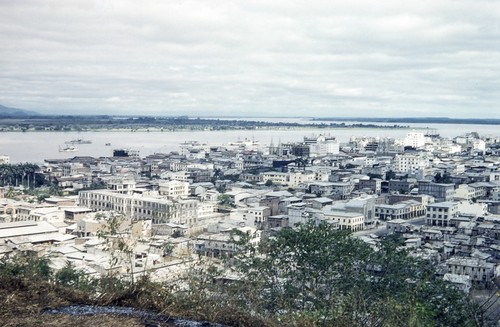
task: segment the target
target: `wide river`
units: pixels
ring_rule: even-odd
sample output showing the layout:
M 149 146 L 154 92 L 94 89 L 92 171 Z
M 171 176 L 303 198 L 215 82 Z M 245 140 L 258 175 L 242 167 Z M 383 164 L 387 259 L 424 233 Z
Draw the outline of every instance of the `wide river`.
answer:
M 329 134 L 336 137 L 340 142 L 347 142 L 351 136 L 365 136 L 402 138 L 413 128 L 418 129 L 429 128 L 434 129 L 443 137 L 452 137 L 464 134 L 468 132 L 477 132 L 482 136 L 500 136 L 500 126 L 490 125 L 421 124 L 420 124 L 411 124 L 410 129 L 360 128 L 339 128 L 317 129 L 313 128 L 293 129 L 269 129 L 242 131 L 188 131 L 166 132 L 56 132 L 8 132 L 0 133 L 0 154 L 10 156 L 11 163 L 30 162 L 41 163 L 46 159 L 55 159 L 70 158 L 76 156 L 110 156 L 113 149 L 124 148 L 139 150 L 142 157 L 156 153 L 166 153 L 179 150 L 179 144 L 185 141 L 196 141 L 213 145 L 222 145 L 232 141 L 251 139 L 258 141 L 263 145 L 269 145 L 272 141 L 275 145 L 279 142 L 297 142 L 303 140 L 303 137 L 322 134 Z M 78 152 L 60 152 L 59 148 L 64 147 L 66 142 L 75 139 L 91 140 L 92 144 L 77 144 Z M 273 121 L 273 119 L 266 118 L 261 120 Z M 298 123 L 306 120 L 297 119 Z M 291 119 L 286 121 L 296 121 Z

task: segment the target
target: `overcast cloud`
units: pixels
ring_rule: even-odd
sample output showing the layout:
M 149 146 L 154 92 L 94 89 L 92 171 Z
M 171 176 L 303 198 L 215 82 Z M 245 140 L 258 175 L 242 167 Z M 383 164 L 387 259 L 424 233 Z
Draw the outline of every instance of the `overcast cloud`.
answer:
M 408 1 L 338 0 L 316 1 L 274 0 L 119 0 L 115 1 L 97 0 L 0 0 L 0 104 L 48 113 L 65 112 L 69 113 L 195 115 L 349 116 L 416 116 L 483 117 L 500 118 L 500 0 L 430 0 Z

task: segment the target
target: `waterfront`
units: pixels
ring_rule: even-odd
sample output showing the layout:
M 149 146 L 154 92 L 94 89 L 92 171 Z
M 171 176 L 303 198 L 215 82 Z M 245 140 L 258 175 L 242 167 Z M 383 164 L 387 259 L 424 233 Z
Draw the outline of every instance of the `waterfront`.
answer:
M 412 128 L 418 129 L 433 128 L 443 137 L 452 137 L 469 132 L 479 132 L 481 136 L 500 135 L 498 126 L 492 125 L 465 125 L 443 124 L 411 124 L 410 129 L 370 128 L 335 128 L 271 129 L 249 130 L 207 131 L 144 132 L 119 132 L 115 131 L 103 132 L 9 132 L 0 134 L 0 154 L 9 155 L 12 163 L 27 162 L 41 163 L 45 159 L 51 159 L 66 158 L 76 156 L 110 156 L 113 149 L 124 148 L 139 150 L 141 157 L 156 153 L 167 152 L 179 150 L 179 144 L 185 141 L 196 141 L 213 145 L 222 145 L 232 141 L 251 139 L 258 141 L 263 145 L 268 145 L 272 142 L 297 142 L 303 140 L 304 136 L 323 134 L 329 134 L 336 137 L 340 142 L 347 142 L 351 136 L 385 137 L 400 138 L 405 136 Z M 93 144 L 78 144 L 78 152 L 59 152 L 59 147 L 64 145 L 64 143 L 75 139 L 91 140 Z

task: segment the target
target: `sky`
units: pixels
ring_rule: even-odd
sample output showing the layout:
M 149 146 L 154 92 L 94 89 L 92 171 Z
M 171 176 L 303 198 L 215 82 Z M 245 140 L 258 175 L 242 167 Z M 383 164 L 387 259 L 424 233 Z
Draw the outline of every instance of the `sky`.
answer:
M 234 116 L 378 117 L 407 117 L 500 118 L 500 1 L 496 0 L 316 0 L 116 0 L 0 0 L 0 104 L 46 113 L 87 114 Z

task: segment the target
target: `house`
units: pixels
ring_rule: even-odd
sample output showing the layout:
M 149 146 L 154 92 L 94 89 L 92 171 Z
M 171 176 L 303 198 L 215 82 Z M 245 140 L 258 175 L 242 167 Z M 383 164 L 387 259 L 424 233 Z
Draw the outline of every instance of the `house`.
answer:
M 482 289 L 483 288 L 488 288 L 493 287 L 494 283 L 495 273 L 495 264 L 486 262 L 478 258 L 458 257 L 452 257 L 445 262 L 449 273 L 461 276 L 467 276 L 471 278 L 471 281 L 474 287 Z
M 249 236 L 249 243 L 255 246 L 261 241 L 261 232 L 251 227 L 240 227 L 238 228 L 233 228 L 219 233 L 209 234 L 207 233 L 199 235 L 196 239 L 195 244 L 195 252 L 202 255 L 215 257 L 226 256 L 232 256 L 238 249 L 237 243 L 240 239 L 239 233 L 243 233 Z

